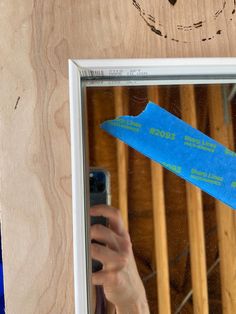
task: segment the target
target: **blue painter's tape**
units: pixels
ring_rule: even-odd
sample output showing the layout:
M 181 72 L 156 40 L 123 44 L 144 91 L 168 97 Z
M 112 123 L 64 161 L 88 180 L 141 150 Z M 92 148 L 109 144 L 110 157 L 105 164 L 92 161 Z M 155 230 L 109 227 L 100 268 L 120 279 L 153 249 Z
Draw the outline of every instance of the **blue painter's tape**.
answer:
M 209 194 L 235 209 L 236 209 L 236 154 L 222 145 L 168 112 L 159 106 L 150 102 L 144 111 L 139 115 L 134 117 L 130 116 L 123 116 L 113 120 L 105 121 L 101 126 L 101 128 L 130 146 L 186 180 L 197 186 Z

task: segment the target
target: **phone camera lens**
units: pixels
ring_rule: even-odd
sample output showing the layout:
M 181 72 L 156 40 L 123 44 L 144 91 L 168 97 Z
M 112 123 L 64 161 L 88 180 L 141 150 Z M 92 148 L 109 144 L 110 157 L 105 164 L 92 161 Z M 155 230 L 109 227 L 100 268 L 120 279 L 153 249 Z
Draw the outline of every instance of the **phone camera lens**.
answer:
M 104 173 L 100 172 L 93 172 L 92 174 L 91 172 L 89 177 L 90 183 L 90 193 L 104 193 L 106 190 L 106 177 Z
M 104 192 L 105 190 L 105 183 L 103 182 L 98 182 L 97 187 L 97 192 L 100 193 Z
M 96 192 L 96 186 L 95 179 L 92 177 L 90 177 L 90 193 L 92 193 Z

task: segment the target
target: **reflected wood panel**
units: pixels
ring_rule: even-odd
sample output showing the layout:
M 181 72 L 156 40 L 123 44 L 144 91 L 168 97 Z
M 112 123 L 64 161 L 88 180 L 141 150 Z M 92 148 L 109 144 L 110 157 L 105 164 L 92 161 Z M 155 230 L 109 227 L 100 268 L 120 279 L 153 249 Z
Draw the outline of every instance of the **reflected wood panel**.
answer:
M 124 223 L 128 230 L 128 148 L 126 144 L 117 139 L 117 158 L 118 180 L 119 208 L 120 208 Z M 119 86 L 114 88 L 114 95 L 115 113 L 117 117 L 128 114 L 128 97 L 125 88 Z
M 167 242 L 166 221 L 165 204 L 163 167 L 156 163 L 151 161 L 152 188 L 153 214 L 154 236 L 155 250 L 156 266 L 157 274 L 156 278 L 157 282 L 158 302 L 159 312 L 168 314 L 171 313 L 170 294 L 169 272 L 168 257 L 168 246 Z M 148 89 L 148 98 L 155 102 L 155 103 L 159 103 L 159 95 L 157 86 L 149 86 Z
M 207 280 L 206 263 L 205 244 L 204 233 L 203 210 L 202 198 L 200 189 L 186 181 L 187 204 L 187 208 L 189 232 L 190 244 L 191 266 L 192 281 L 193 291 L 194 313 L 208 314 L 208 301 Z M 194 89 L 194 85 L 185 85 L 180 87 L 181 105 L 182 119 L 192 126 L 197 128 L 197 123 L 196 106 Z
M 220 255 L 221 284 L 223 308 L 223 314 L 229 314 L 236 313 L 236 212 L 231 209 L 231 208 L 216 200 L 217 227 L 218 231 Z M 222 90 L 221 86 L 213 85 L 208 87 L 208 100 L 211 131 L 212 137 L 230 149 L 234 149 L 232 121 L 229 107 L 229 115 L 227 120 L 226 111 L 224 111 L 224 105 L 222 97 Z

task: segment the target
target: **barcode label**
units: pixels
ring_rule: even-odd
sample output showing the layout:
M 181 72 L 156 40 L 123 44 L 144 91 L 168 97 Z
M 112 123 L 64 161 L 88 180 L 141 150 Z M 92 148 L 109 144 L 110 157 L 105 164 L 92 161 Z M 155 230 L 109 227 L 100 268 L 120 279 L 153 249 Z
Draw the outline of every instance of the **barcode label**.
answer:
M 80 70 L 81 75 L 84 77 L 90 77 L 105 76 L 105 74 L 103 70 L 99 70 L 99 69 L 97 70 Z

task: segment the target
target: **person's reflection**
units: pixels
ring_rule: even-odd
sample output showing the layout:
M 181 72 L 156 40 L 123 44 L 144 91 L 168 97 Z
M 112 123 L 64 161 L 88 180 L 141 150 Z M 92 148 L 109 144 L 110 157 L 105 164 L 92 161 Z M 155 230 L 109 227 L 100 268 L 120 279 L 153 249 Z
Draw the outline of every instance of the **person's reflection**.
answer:
M 149 309 L 145 290 L 141 279 L 139 275 L 133 253 L 130 237 L 124 226 L 119 210 L 106 205 L 96 205 L 90 209 L 90 216 L 103 216 L 109 219 L 109 228 L 98 224 L 91 226 L 91 239 L 99 242 L 105 244 L 105 246 L 95 243 L 91 243 L 91 257 L 99 261 L 103 264 L 103 269 L 97 272 L 92 274 L 94 313 L 99 314 L 111 313 L 124 314 L 149 314 Z

